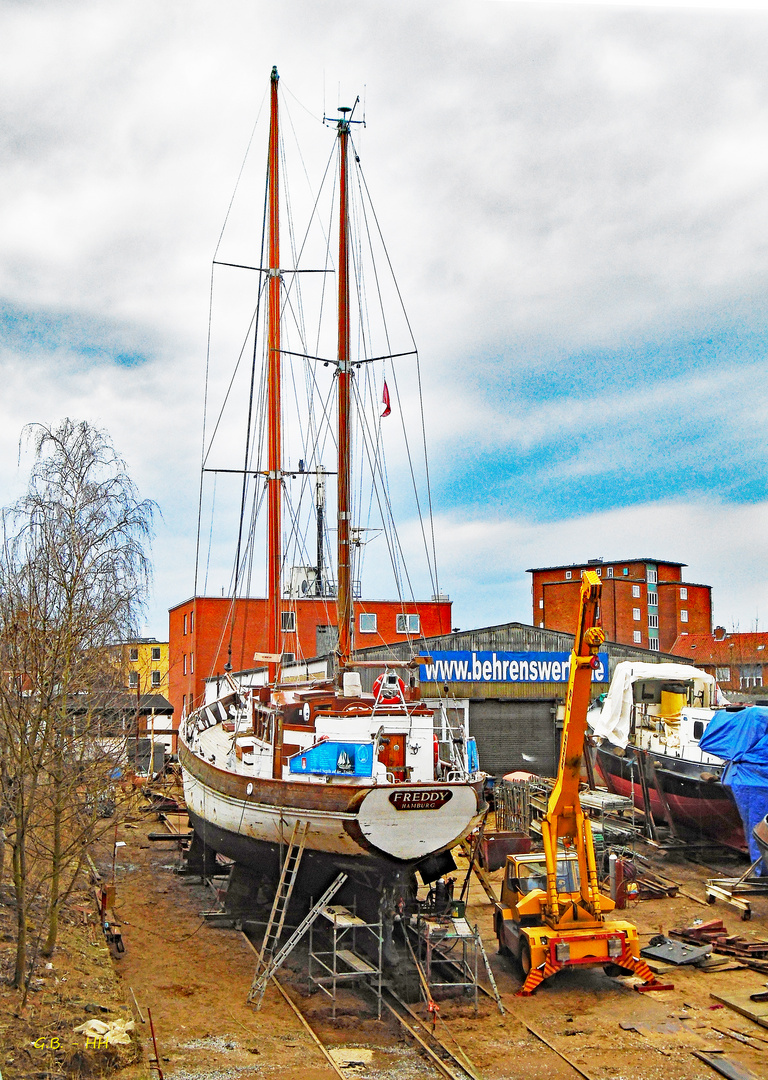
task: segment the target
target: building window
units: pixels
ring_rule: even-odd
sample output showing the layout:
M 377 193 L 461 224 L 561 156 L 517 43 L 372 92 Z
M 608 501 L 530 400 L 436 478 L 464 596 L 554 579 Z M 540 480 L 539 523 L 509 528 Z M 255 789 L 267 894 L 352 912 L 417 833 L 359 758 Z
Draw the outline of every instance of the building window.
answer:
M 740 670 L 740 688 L 745 688 L 762 686 L 762 670 L 761 665 L 743 665 Z
M 681 609 L 680 614 L 680 620 L 683 624 L 688 622 L 688 611 L 685 609 Z
M 655 591 L 648 591 L 648 599 L 647 601 L 649 606 L 658 606 L 658 593 Z
M 194 611 L 190 612 L 190 633 L 193 632 L 194 628 Z
M 138 688 L 139 683 L 139 679 L 138 672 L 133 671 L 129 673 L 129 680 L 128 684 L 130 688 Z
M 657 569 L 648 567 L 647 570 L 647 582 L 650 584 L 657 584 L 658 579 L 657 574 Z
M 598 577 L 601 577 L 602 575 L 602 568 L 595 568 L 595 571 Z
M 680 600 L 688 600 L 688 592 L 687 587 L 680 587 Z
M 295 654 L 291 652 L 286 652 L 281 654 L 281 664 L 284 665 L 292 663 L 295 661 Z
M 731 679 L 731 674 L 730 667 L 716 667 L 715 676 L 718 683 L 728 683 Z
M 659 651 L 659 638 L 649 638 L 649 649 L 652 651 Z
M 545 624 L 542 620 L 539 624 L 539 628 L 544 628 Z
M 190 653 L 190 673 L 194 673 L 194 653 Z
M 649 628 L 654 629 L 658 629 L 658 614 L 648 614 L 648 624 Z
M 641 594 L 641 590 L 639 585 L 632 585 L 632 594 L 633 598 L 640 598 Z
M 183 617 L 183 633 L 185 636 L 188 632 L 188 617 L 186 612 Z
M 633 632 L 633 640 L 635 644 L 642 644 L 642 632 L 637 630 Z
M 359 629 L 361 633 L 375 633 L 377 630 L 377 617 L 376 613 L 361 613 L 359 616 Z
M 609 567 L 608 569 L 607 567 L 607 577 L 609 578 L 613 578 L 614 574 L 614 569 L 613 567 Z
M 159 687 L 161 684 L 161 673 L 157 670 L 153 670 L 151 673 L 151 685 L 154 687 Z
M 543 598 L 540 598 L 539 601 L 539 609 L 543 609 L 544 607 L 544 602 Z
M 624 567 L 622 571 L 623 576 L 629 576 L 629 569 L 630 568 Z
M 396 632 L 400 634 L 418 634 L 420 631 L 420 619 L 418 614 L 398 614 L 396 618 Z
M 132 647 L 129 651 L 129 659 L 132 663 L 138 661 L 139 656 L 138 655 L 138 648 Z
M 572 578 L 572 571 L 568 570 L 565 572 L 565 576 L 566 580 L 571 580 Z
M 159 646 L 153 646 L 151 650 L 151 661 L 160 661 L 161 657 L 161 651 Z
M 281 632 L 295 632 L 295 612 L 291 611 L 281 611 Z
M 641 608 L 633 608 L 633 621 L 640 621 L 641 617 Z
M 183 654 L 183 665 L 182 667 L 183 675 L 187 675 L 187 654 Z

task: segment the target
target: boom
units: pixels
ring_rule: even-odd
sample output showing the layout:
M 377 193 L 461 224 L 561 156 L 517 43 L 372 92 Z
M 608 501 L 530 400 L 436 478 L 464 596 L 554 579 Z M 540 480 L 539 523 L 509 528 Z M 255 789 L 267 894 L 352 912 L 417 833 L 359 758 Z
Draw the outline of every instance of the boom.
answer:
M 544 853 L 508 855 L 501 897 L 494 919 L 500 949 L 517 957 L 525 977 L 519 994 L 527 996 L 542 982 L 566 966 L 604 966 L 608 972 L 638 975 L 647 985 L 655 985 L 655 978 L 641 957 L 637 927 L 623 920 L 606 921 L 604 915 L 616 906 L 612 898 L 600 894 L 590 822 L 582 811 L 579 799 L 580 776 L 593 670 L 599 666 L 597 652 L 606 638 L 599 624 L 600 577 L 591 570 L 582 573 L 578 620 L 570 665 L 558 775 L 549 800 L 547 812 L 541 823 Z
M 557 879 L 557 841 L 562 839 L 564 848 L 575 847 L 578 859 L 580 881 L 581 907 L 597 921 L 601 918 L 601 905 L 590 822 L 581 809 L 578 793 L 593 670 L 598 666 L 597 653 L 606 638 L 599 624 L 599 606 L 601 594 L 601 580 L 594 571 L 583 571 L 578 621 L 570 665 L 560 759 L 557 780 L 550 796 L 547 813 L 542 822 L 542 833 L 547 869 L 547 899 L 545 907 L 545 919 L 552 927 L 559 923 L 566 907 L 573 902 L 571 895 L 559 899 Z

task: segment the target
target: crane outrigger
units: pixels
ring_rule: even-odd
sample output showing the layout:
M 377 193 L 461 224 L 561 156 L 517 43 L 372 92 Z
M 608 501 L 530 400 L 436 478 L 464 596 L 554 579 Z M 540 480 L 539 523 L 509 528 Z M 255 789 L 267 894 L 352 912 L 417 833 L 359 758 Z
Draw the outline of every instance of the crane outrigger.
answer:
M 563 968 L 575 966 L 604 966 L 609 974 L 637 975 L 647 984 L 655 984 L 655 977 L 641 957 L 637 927 L 624 920 L 605 921 L 605 913 L 616 907 L 613 899 L 600 893 L 590 821 L 583 812 L 579 800 L 580 775 L 593 670 L 598 666 L 597 653 L 606 636 L 599 624 L 600 579 L 594 571 L 583 571 L 578 621 L 571 659 L 558 775 L 542 823 L 543 854 L 508 855 L 500 902 L 494 919 L 500 951 L 512 954 L 520 963 L 525 979 L 519 994 L 529 996 L 541 982 Z

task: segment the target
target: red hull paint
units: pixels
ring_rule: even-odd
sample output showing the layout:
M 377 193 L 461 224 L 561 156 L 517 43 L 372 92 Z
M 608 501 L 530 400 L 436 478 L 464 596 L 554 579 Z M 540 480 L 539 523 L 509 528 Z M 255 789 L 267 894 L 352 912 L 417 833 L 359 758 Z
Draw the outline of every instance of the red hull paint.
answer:
M 674 821 L 698 831 L 724 845 L 744 853 L 748 852 L 742 823 L 736 805 L 726 798 L 694 798 L 677 795 L 664 791 Z M 613 793 L 634 799 L 635 806 L 641 810 L 645 809 L 642 791 L 638 782 L 633 785 L 627 779 L 604 770 L 598 757 L 598 766 L 608 788 Z M 664 820 L 662 805 L 657 792 L 652 787 L 649 792 L 652 812 L 657 821 Z

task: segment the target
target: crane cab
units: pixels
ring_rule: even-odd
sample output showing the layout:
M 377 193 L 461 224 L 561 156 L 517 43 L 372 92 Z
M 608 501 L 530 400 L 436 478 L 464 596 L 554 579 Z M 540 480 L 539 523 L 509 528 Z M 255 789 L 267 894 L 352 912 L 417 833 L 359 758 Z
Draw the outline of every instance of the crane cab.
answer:
M 495 926 L 500 952 L 510 954 L 522 962 L 521 947 L 521 929 L 541 924 L 546 897 L 547 876 L 546 857 L 544 853 L 508 855 L 502 884 L 500 904 L 495 917 Z M 560 852 L 557 861 L 557 886 L 559 896 L 572 895 L 577 899 L 580 895 L 580 882 L 578 858 L 575 852 L 566 853 Z
M 528 908 L 534 893 L 541 893 L 542 903 L 546 896 L 547 876 L 546 858 L 544 853 L 513 855 L 507 857 L 501 896 L 502 907 L 511 911 L 514 919 L 522 918 L 517 906 L 526 901 L 523 907 Z M 557 881 L 558 893 L 579 893 L 580 884 L 578 859 L 576 853 L 559 853 L 557 863 Z
M 611 974 L 637 974 L 640 946 L 636 928 L 625 920 L 598 921 L 591 919 L 580 905 L 580 873 L 577 853 L 560 851 L 557 860 L 557 878 L 558 900 L 565 908 L 564 914 L 555 928 L 544 922 L 547 875 L 545 854 L 512 855 L 507 858 L 499 905 L 495 917 L 495 926 L 500 952 L 512 956 L 519 964 L 527 981 L 532 970 L 546 977 L 567 966 L 602 966 Z M 614 907 L 609 897 L 601 896 L 603 911 Z

